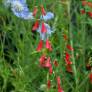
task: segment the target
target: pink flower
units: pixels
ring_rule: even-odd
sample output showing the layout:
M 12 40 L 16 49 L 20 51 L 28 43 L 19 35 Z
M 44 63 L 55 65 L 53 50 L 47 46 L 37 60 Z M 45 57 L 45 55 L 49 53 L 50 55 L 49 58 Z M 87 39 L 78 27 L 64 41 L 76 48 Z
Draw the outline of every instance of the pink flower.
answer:
M 46 42 L 46 48 L 50 51 L 52 51 L 52 49 L 50 41 L 47 39 Z
M 45 66 L 44 64 L 45 67 L 50 68 L 51 66 L 50 60 L 51 62 L 50 57 L 48 57 L 48 59 L 46 61 Z
M 43 46 L 43 40 L 40 40 L 39 45 L 38 43 L 37 51 L 41 51 L 41 50 Z
M 47 31 L 46 27 L 44 23 L 45 22 L 42 22 L 42 26 L 41 31 L 42 33 L 46 33 Z

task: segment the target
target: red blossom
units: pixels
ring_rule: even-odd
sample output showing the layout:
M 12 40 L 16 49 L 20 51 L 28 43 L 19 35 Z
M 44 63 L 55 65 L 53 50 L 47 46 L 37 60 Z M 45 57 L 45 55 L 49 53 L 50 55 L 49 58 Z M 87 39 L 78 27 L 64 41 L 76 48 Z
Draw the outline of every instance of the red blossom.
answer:
M 92 82 L 92 74 L 91 72 L 89 76 L 90 82 L 91 84 Z
M 47 58 L 49 59 L 47 59 L 45 64 L 44 67 L 50 68 L 51 66 L 50 60 L 51 62 L 50 57 Z
M 44 55 L 42 55 L 39 60 L 40 62 L 40 64 L 42 67 L 46 59 L 46 56 Z
M 33 12 L 33 16 L 36 16 L 38 10 L 36 6 L 35 5 Z
M 39 25 L 38 19 L 33 26 L 32 30 L 34 31 L 38 29 Z
M 70 45 L 65 46 L 68 47 L 66 48 L 72 51 L 74 50 L 72 46 Z
M 62 88 L 60 88 L 62 87 L 58 88 L 58 92 L 64 92 Z
M 81 9 L 83 10 L 80 10 L 81 15 L 82 14 L 85 14 L 85 10 Z
M 59 88 L 60 86 L 61 80 L 59 75 L 57 78 L 57 84 Z
M 47 88 L 50 89 L 51 85 L 51 81 L 49 79 L 47 82 Z
M 70 65 L 71 64 L 73 63 L 70 61 L 70 56 L 68 52 L 66 52 L 65 56 L 65 60 L 66 64 Z
M 92 12 L 88 12 L 88 14 L 92 19 Z
M 50 51 L 52 51 L 52 49 L 50 41 L 47 39 L 46 42 L 46 48 Z
M 41 5 L 41 9 L 42 15 L 46 15 L 46 12 L 43 6 L 44 5 Z
M 59 75 L 57 78 L 57 82 L 58 92 L 64 92 L 62 88 L 61 87 L 61 80 Z
M 45 22 L 42 22 L 42 26 L 41 31 L 42 33 L 46 33 L 47 31 L 46 27 L 44 23 Z
M 40 41 L 36 50 L 38 51 L 42 51 L 41 50 L 43 46 L 43 40 L 40 40 Z
M 53 72 L 52 66 L 50 67 L 49 68 L 49 74 L 51 75 Z

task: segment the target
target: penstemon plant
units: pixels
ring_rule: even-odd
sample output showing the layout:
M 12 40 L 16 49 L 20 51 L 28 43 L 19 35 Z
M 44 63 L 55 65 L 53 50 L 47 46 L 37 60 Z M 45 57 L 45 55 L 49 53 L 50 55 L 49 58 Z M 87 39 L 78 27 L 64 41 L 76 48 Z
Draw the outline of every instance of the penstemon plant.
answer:
M 92 45 L 91 41 L 92 37 L 92 22 L 92 1 L 90 0 L 1 0 L 0 3 L 0 92 L 91 92 L 92 90 Z

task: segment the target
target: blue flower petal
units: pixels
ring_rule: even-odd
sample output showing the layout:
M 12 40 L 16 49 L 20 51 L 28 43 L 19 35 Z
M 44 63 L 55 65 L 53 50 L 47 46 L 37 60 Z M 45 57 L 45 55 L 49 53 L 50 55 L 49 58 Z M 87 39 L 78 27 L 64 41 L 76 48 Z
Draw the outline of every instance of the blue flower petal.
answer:
M 32 14 L 29 10 L 25 1 L 26 0 L 13 0 L 12 2 L 12 6 L 11 4 L 12 8 L 11 9 L 16 16 L 24 19 L 34 19 L 33 15 Z
M 53 32 L 53 31 L 49 25 L 45 23 L 45 28 L 46 26 L 47 32 L 46 33 L 42 33 L 41 31 L 42 25 L 40 25 L 37 31 L 39 34 L 40 32 L 40 37 L 42 40 L 46 40 L 49 36 L 50 37 Z
M 54 14 L 51 12 L 47 12 L 45 16 L 41 15 L 40 19 L 42 19 L 46 21 L 47 21 L 54 18 Z

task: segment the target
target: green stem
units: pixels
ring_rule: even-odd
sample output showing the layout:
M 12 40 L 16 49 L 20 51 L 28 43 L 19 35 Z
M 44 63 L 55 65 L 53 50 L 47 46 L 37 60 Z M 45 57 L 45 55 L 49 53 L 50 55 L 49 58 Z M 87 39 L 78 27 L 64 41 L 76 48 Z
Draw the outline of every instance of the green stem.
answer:
M 70 43 L 71 47 L 75 47 L 73 45 L 73 41 L 72 28 L 71 18 L 70 9 L 71 5 L 71 0 L 70 1 L 70 2 L 68 2 L 67 6 L 68 4 L 68 9 L 69 21 L 69 33 Z M 78 78 L 76 66 L 75 62 L 74 51 L 71 51 L 72 60 L 73 64 L 72 67 L 74 75 L 76 87 L 74 91 L 77 92 L 78 92 L 77 87 L 78 89 Z

